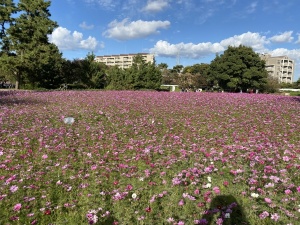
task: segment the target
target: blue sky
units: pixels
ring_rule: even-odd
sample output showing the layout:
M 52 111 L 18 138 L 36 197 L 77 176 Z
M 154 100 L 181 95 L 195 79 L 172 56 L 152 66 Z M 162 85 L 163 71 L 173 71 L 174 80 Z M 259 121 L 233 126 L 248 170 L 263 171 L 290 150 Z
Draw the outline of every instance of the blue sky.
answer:
M 268 53 L 274 56 L 286 55 L 296 61 L 294 81 L 300 79 L 300 18 L 299 14 L 300 8 L 299 0 L 171 0 L 52 0 L 50 9 L 51 19 L 57 22 L 59 27 L 55 29 L 49 39 L 58 46 L 64 57 L 71 60 L 85 57 L 89 52 L 93 52 L 96 56 L 101 55 L 136 53 L 146 52 L 155 54 L 157 64 L 166 62 L 171 69 L 176 63 L 185 66 L 201 63 L 210 63 L 217 53 L 222 53 L 229 46 L 237 46 L 241 44 L 252 47 L 258 53 Z

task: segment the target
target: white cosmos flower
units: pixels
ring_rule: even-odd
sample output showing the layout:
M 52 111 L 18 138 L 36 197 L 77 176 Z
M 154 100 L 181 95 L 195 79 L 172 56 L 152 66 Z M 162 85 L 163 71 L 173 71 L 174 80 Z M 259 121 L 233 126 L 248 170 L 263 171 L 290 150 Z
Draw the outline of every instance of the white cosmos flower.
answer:
M 256 198 L 260 197 L 259 196 L 259 194 L 255 193 L 251 193 L 251 197 Z
M 206 186 L 206 188 L 211 188 L 211 183 L 207 183 Z
M 136 199 L 137 198 L 137 194 L 135 193 L 133 193 L 132 196 L 133 199 Z
M 207 178 L 208 182 L 212 183 L 211 182 L 211 177 L 209 175 Z

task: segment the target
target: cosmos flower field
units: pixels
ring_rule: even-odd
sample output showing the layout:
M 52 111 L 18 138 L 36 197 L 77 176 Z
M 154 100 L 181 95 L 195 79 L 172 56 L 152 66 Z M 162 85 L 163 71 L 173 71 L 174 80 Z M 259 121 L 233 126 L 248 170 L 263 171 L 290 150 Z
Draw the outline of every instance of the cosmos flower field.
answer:
M 279 95 L 216 93 L 178 93 L 130 91 L 76 91 L 26 92 L 0 92 L 0 225 L 51 224 L 60 225 L 67 224 L 158 225 L 162 224 L 181 225 L 200 224 L 204 225 L 217 224 L 255 224 L 259 225 L 274 224 L 297 225 L 300 218 L 300 98 Z M 75 119 L 66 123 L 68 117 Z

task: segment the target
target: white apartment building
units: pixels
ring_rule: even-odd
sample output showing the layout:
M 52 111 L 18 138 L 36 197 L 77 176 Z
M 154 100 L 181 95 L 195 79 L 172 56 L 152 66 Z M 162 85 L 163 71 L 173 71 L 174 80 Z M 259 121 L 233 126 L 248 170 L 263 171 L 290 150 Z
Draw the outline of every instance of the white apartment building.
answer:
M 112 55 L 96 56 L 95 59 L 96 62 L 101 62 L 109 66 L 114 66 L 116 65 L 123 69 L 124 69 L 128 68 L 132 66 L 134 57 L 138 55 L 141 55 L 143 59 L 144 59 L 147 64 L 148 62 L 153 63 L 155 59 L 154 54 L 144 53 L 138 53 L 136 54 L 126 54 Z
M 292 83 L 293 81 L 294 73 L 294 69 L 295 61 L 291 59 L 286 56 L 276 56 L 274 57 L 269 54 L 262 54 L 260 55 L 261 59 L 265 60 L 266 64 L 266 69 L 271 76 L 277 78 L 280 83 Z

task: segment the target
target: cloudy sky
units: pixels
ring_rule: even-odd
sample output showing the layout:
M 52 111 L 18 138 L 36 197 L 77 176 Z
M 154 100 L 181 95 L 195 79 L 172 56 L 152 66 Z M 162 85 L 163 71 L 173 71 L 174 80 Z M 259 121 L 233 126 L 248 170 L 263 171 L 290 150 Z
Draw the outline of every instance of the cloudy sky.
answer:
M 56 44 L 67 59 L 84 58 L 89 52 L 93 52 L 96 56 L 115 54 L 138 53 L 144 52 L 156 54 L 156 63 L 167 63 L 170 69 L 177 64 L 185 66 L 192 65 L 196 63 L 210 63 L 217 53 L 221 54 L 229 46 L 237 46 L 241 44 L 252 47 L 257 53 L 268 53 L 275 56 L 286 55 L 296 61 L 296 67 L 294 81 L 300 79 L 300 27 L 299 0 L 171 0 L 52 0 L 50 11 L 52 15 L 51 19 L 57 22 L 59 26 L 50 37 L 50 41 Z

